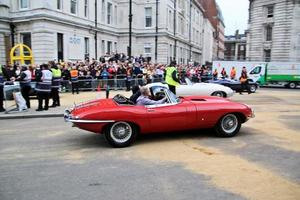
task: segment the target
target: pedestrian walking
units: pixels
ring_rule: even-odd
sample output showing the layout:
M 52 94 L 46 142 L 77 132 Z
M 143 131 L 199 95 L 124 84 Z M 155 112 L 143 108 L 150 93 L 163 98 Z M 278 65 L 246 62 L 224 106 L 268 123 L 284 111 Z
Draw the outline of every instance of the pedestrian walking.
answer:
M 28 67 L 29 66 L 23 65 L 21 71 L 20 75 L 16 80 L 20 82 L 21 93 L 26 102 L 27 108 L 30 108 L 30 101 L 29 94 L 31 90 L 31 84 L 32 74 Z
M 176 61 L 172 61 L 168 67 L 167 66 L 166 71 L 165 80 L 169 87 L 170 91 L 172 91 L 175 95 L 176 93 L 176 86 L 179 85 L 179 82 L 177 70 L 175 66 L 176 66 Z
M 54 64 L 51 69 L 53 78 L 52 79 L 51 94 L 53 102 L 51 106 L 49 107 L 53 107 L 60 106 L 59 87 L 60 89 L 61 79 L 61 75 L 62 75 L 61 71 L 58 67 L 58 66 Z
M 231 71 L 230 72 L 230 77 L 233 81 L 236 77 L 236 71 L 235 67 L 232 67 Z
M 51 90 L 52 80 L 52 72 L 48 69 L 48 65 L 47 64 L 43 64 L 42 66 L 41 64 L 41 70 L 40 70 L 36 73 L 36 77 L 37 83 L 36 88 L 38 100 L 38 109 L 35 110 L 38 111 L 48 110 L 49 104 L 49 98 Z M 43 100 L 45 100 L 44 108 L 43 106 Z
M 75 93 L 75 89 L 77 94 L 79 94 L 79 81 L 78 79 L 79 73 L 75 65 L 72 68 L 71 72 L 70 70 L 70 79 L 72 86 L 72 94 L 74 94 Z
M 0 66 L 0 112 L 4 112 L 5 110 L 3 106 L 4 93 L 3 89 L 4 91 L 4 78 L 3 69 L 1 65 Z

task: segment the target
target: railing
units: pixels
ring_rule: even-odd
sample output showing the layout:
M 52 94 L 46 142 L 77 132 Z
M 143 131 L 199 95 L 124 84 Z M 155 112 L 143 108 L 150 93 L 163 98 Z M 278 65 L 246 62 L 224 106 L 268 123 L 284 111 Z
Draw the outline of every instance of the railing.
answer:
M 147 79 L 140 77 L 133 77 L 115 76 L 114 78 L 106 79 L 95 79 L 91 78 L 79 79 L 78 86 L 80 91 L 90 91 L 103 90 L 108 88 L 111 90 L 121 90 L 125 89 L 130 90 L 132 86 L 138 85 L 142 85 L 154 82 L 162 82 L 163 78 L 158 76 L 154 77 L 151 79 Z M 68 80 L 63 80 L 61 83 L 61 91 L 64 92 L 68 92 L 72 90 L 72 85 L 70 81 Z

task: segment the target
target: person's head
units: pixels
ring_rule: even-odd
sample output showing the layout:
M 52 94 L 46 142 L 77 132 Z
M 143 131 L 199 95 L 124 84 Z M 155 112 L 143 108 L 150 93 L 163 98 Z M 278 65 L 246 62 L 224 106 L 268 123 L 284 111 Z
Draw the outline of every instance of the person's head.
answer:
M 177 64 L 175 60 L 173 60 L 172 62 L 171 60 L 170 66 L 174 66 L 174 68 Z
M 48 69 L 48 65 L 46 64 L 42 64 L 41 67 L 42 70 L 47 70 Z
M 140 87 L 140 89 L 141 95 L 146 96 L 150 96 L 150 91 L 148 87 L 144 86 Z
M 22 65 L 22 66 L 21 70 L 24 71 L 25 71 L 29 68 L 28 67 L 27 65 Z

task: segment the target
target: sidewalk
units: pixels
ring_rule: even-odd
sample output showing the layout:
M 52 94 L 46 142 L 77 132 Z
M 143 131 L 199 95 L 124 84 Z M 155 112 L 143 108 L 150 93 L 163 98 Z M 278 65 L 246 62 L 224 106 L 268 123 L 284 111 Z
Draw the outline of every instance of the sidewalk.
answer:
M 61 105 L 60 107 L 50 108 L 46 111 L 42 111 L 38 112 L 36 110 L 38 106 L 38 100 L 35 98 L 30 100 L 31 106 L 31 108 L 26 111 L 19 112 L 17 111 L 12 111 L 8 113 L 4 112 L 0 113 L 0 120 L 7 119 L 13 119 L 32 118 L 55 117 L 63 117 L 64 111 L 66 109 L 71 107 L 75 104 L 80 104 L 80 103 L 99 98 L 102 99 L 106 98 L 106 94 L 104 90 L 99 92 L 81 92 L 78 94 L 64 93 L 60 93 L 60 100 Z M 131 96 L 131 91 L 127 92 L 123 90 L 116 90 L 118 91 L 111 90 L 109 96 L 111 98 L 115 96 L 117 94 L 121 94 L 127 97 Z M 8 106 L 15 104 L 14 101 L 7 101 Z M 50 99 L 49 102 L 49 106 L 53 105 L 52 104 L 52 99 Z M 10 110 L 16 107 L 15 105 L 14 107 L 10 107 L 6 110 Z

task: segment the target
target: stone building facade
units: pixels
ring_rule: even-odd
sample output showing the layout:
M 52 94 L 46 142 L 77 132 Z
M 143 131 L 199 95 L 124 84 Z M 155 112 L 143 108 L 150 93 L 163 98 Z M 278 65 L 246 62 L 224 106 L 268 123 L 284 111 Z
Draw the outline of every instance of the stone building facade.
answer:
M 10 60 L 7 54 L 12 45 L 19 43 L 26 44 L 32 48 L 34 58 L 36 63 L 42 63 L 51 60 L 81 60 L 87 57 L 92 58 L 98 58 L 106 53 L 117 52 L 127 53 L 129 34 L 128 28 L 129 0 L 45 0 L 41 1 L 29 0 L 0 0 L 0 63 L 4 64 Z M 132 55 L 136 56 L 141 54 L 154 62 L 165 63 L 169 63 L 171 59 L 176 59 L 178 63 L 186 63 L 193 61 L 200 63 L 211 62 L 212 56 L 208 53 L 203 54 L 203 47 L 208 52 L 212 51 L 212 47 L 211 43 L 213 36 L 212 24 L 204 16 L 205 11 L 198 0 L 132 0 L 133 21 L 132 26 Z M 155 40 L 156 34 L 158 37 L 157 44 Z
M 213 56 L 212 54 L 213 60 L 223 60 L 224 58 L 224 51 L 225 47 L 224 46 L 225 36 L 224 32 L 225 27 L 222 12 L 215 0 L 199 0 L 199 1 L 205 10 L 205 16 L 210 22 L 213 28 Z
M 269 61 L 292 62 L 300 62 L 300 0 L 250 0 L 249 13 L 249 25 L 247 32 L 247 60 L 252 61 Z
M 245 61 L 246 59 L 246 44 L 247 40 L 246 38 L 246 34 L 239 34 L 239 31 L 237 30 L 235 35 L 233 35 L 225 36 L 225 53 L 224 60 L 229 61 Z

